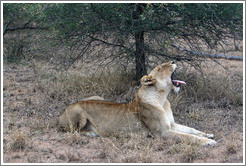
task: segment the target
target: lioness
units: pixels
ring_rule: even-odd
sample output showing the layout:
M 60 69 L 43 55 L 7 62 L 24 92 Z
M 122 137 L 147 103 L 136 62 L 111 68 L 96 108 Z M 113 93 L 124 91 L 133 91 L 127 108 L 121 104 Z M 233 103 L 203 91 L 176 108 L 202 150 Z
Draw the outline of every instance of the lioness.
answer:
M 70 105 L 66 110 L 59 118 L 59 126 L 64 129 L 70 129 L 77 125 L 83 132 L 93 134 L 91 135 L 105 136 L 114 135 L 112 136 L 128 135 L 134 132 L 152 133 L 151 135 L 165 138 L 169 138 L 181 141 L 190 141 L 204 145 L 213 145 L 217 142 L 209 138 L 213 137 L 213 135 L 202 132 L 192 128 L 175 123 L 169 101 L 166 99 L 171 89 L 174 89 L 177 93 L 180 88 L 172 79 L 173 72 L 175 71 L 177 65 L 173 62 L 169 62 L 157 66 L 147 75 L 142 77 L 141 82 L 141 87 L 138 92 L 135 99 L 129 103 L 117 103 L 105 101 L 99 97 L 93 97 L 92 99 L 86 100 Z

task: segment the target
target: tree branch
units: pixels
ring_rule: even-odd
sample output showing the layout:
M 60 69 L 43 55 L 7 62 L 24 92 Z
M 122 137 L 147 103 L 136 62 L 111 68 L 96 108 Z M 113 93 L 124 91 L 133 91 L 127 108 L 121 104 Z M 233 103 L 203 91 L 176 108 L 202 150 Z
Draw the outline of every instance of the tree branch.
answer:
M 242 61 L 243 59 L 243 57 L 241 56 L 233 56 L 222 54 L 210 54 L 208 53 L 195 51 L 186 49 L 182 49 L 174 44 L 171 45 L 171 46 L 177 49 L 182 52 L 186 52 L 192 55 L 196 55 L 204 57 L 213 58 L 221 59 L 236 60 Z
M 151 47 L 149 47 L 145 45 L 145 49 L 144 47 L 145 51 L 146 51 L 151 54 L 152 54 L 165 57 L 170 59 L 174 59 L 178 61 L 184 60 L 188 61 L 192 61 L 192 59 L 188 57 L 178 55 L 174 56 L 168 55 L 163 53 L 150 48 Z
M 5 26 L 3 30 L 3 36 L 6 34 L 8 27 L 11 22 L 10 20 Z
M 110 43 L 106 41 L 96 38 L 90 35 L 88 35 L 89 37 L 95 41 L 98 41 L 109 46 L 117 47 L 121 47 L 128 51 L 128 52 L 132 52 L 133 51 L 129 48 L 123 45 L 119 44 Z
M 9 31 L 26 30 L 27 29 L 32 30 L 37 29 L 41 30 L 45 30 L 49 28 L 43 27 L 34 27 L 28 26 L 24 26 L 22 27 L 8 28 L 7 27 L 4 31 L 4 34 L 2 35 L 4 35 Z

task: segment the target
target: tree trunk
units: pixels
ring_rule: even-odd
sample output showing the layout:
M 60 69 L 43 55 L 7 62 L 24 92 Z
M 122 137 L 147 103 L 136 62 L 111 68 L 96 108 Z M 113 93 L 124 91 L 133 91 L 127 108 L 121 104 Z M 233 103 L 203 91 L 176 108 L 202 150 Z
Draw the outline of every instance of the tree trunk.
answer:
M 145 61 L 144 44 L 144 32 L 142 31 L 138 31 L 140 32 L 135 33 L 135 38 L 136 46 L 135 57 L 136 73 L 136 79 L 138 82 L 138 84 L 142 76 L 147 74 L 146 66 Z
M 135 43 L 136 49 L 134 54 L 135 54 L 136 75 L 136 79 L 138 83 L 139 84 L 142 76 L 147 74 L 147 71 L 145 61 L 144 43 L 144 31 L 142 30 L 141 23 L 141 17 L 140 17 L 143 12 L 143 10 L 146 5 L 147 4 L 141 4 L 137 3 L 139 4 L 132 4 L 136 6 L 136 10 L 133 13 L 133 17 L 135 32 L 134 31 Z

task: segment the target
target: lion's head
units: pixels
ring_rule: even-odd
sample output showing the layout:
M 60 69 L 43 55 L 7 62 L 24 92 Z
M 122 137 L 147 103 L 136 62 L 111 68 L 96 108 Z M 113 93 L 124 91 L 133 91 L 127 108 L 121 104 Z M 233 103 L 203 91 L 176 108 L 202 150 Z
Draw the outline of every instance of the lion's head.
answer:
M 176 63 L 173 61 L 169 61 L 171 62 L 164 63 L 156 67 L 151 71 L 150 71 L 149 75 L 145 76 L 143 76 L 141 80 L 141 84 L 145 86 L 150 86 L 155 85 L 158 89 L 165 90 L 174 89 L 175 92 L 178 92 L 180 89 L 180 84 L 178 80 L 174 80 L 174 74 L 175 70 L 177 67 Z

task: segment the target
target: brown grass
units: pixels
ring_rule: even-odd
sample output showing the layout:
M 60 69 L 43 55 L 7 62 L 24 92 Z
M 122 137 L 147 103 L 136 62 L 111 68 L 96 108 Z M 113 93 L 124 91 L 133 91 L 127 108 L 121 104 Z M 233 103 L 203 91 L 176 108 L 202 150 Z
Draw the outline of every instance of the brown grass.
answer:
M 9 147 L 11 149 L 15 151 L 21 150 L 25 148 L 27 144 L 27 137 L 26 133 L 25 133 L 22 131 L 20 131 L 15 128 L 14 128 L 10 136 Z
M 193 127 L 206 132 L 215 134 L 215 138 L 218 143 L 217 147 L 200 147 L 194 144 L 182 142 L 176 143 L 168 139 L 152 138 L 148 138 L 133 134 L 130 138 L 100 137 L 92 138 L 84 136 L 78 131 L 63 133 L 54 128 L 50 128 L 47 123 L 60 115 L 68 105 L 90 96 L 94 95 L 98 95 L 110 100 L 119 102 L 132 100 L 138 88 L 134 79 L 133 73 L 129 71 L 116 70 L 95 70 L 94 74 L 83 69 L 83 73 L 75 72 L 62 73 L 50 70 L 38 63 L 34 65 L 26 66 L 16 66 L 9 64 L 4 66 L 4 113 L 3 117 L 4 121 L 4 162 L 54 162 L 58 163 L 65 162 L 79 162 L 106 163 L 110 162 L 117 163 L 167 163 L 176 162 L 180 163 L 193 162 L 197 163 L 204 162 L 242 162 L 243 155 L 242 151 L 243 95 L 243 83 L 242 62 L 227 63 L 227 61 L 221 60 L 219 60 L 231 70 L 225 70 L 216 64 L 209 61 L 203 68 L 203 73 L 200 73 L 191 68 L 178 64 L 180 67 L 177 72 L 176 78 L 187 82 L 187 86 L 182 86 L 179 94 L 172 93 L 169 95 L 176 122 Z
M 187 84 L 184 88 L 181 93 L 182 95 L 190 98 L 193 102 L 210 101 L 215 102 L 219 104 L 225 104 L 239 105 L 243 105 L 243 77 L 242 72 L 238 73 L 237 71 L 230 70 L 226 71 L 221 67 L 215 65 L 217 64 L 208 65 L 204 71 L 200 72 L 190 70 L 185 67 L 182 68 L 180 72 L 177 73 L 177 78 L 185 80 Z M 176 99 L 180 100 L 180 96 L 175 96 Z M 213 70 L 215 67 L 220 71 Z M 205 62 L 209 64 L 213 62 Z

